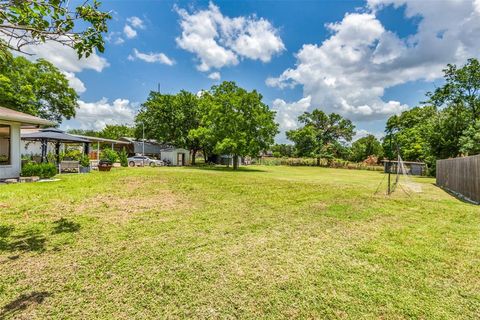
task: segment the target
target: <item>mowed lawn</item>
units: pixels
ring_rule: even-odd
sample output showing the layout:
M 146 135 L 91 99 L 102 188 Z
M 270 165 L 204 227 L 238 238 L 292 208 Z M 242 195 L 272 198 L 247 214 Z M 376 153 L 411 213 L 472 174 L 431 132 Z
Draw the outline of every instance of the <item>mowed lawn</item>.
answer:
M 435 186 L 431 178 L 418 178 L 424 192 L 409 196 L 400 190 L 390 197 L 374 193 L 380 182 L 384 181 L 381 191 L 386 189 L 383 173 L 376 172 L 306 167 L 252 167 L 236 172 L 219 169 L 179 168 L 125 168 L 103 173 L 61 175 L 57 182 L 0 186 L 0 319 L 72 319 L 248 318 L 433 319 L 472 319 L 480 317 L 480 208 L 456 199 Z

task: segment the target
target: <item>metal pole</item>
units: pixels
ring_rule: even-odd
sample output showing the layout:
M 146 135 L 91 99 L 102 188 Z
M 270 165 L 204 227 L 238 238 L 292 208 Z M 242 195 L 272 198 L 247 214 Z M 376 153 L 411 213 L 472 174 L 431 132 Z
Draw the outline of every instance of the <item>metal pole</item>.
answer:
M 144 162 L 145 158 L 144 160 L 145 152 L 145 131 L 144 122 L 142 122 L 142 143 L 143 141 L 142 146 L 142 163 L 143 167 L 145 164 Z
M 392 194 L 391 193 L 391 185 L 390 187 L 391 181 L 391 171 L 392 159 L 391 161 L 392 155 L 392 133 L 390 133 L 389 141 L 390 145 L 389 161 L 388 170 L 388 195 Z

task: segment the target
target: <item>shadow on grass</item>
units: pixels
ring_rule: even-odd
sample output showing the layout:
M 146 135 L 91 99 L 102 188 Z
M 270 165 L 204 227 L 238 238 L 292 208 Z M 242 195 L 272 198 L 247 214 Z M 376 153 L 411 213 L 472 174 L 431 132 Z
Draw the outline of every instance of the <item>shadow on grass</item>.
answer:
M 229 167 L 223 166 L 217 165 L 219 166 L 203 165 L 197 165 L 188 167 L 190 169 L 194 169 L 212 171 L 232 172 L 247 173 L 263 172 L 267 172 L 266 170 L 256 169 L 246 167 L 242 166 L 235 170 L 231 166 Z
M 0 314 L 0 319 L 11 318 L 15 316 L 20 312 L 27 309 L 30 306 L 34 306 L 43 303 L 46 298 L 47 298 L 53 295 L 48 292 L 35 292 L 35 291 L 28 294 L 22 294 L 16 299 L 6 305 L 1 309 Z
M 70 221 L 64 218 L 62 218 L 54 222 L 55 225 L 52 234 L 68 233 L 72 233 L 76 232 L 80 230 L 80 224 L 76 223 L 77 222 Z
M 14 252 L 18 251 L 29 252 L 44 252 L 46 243 L 46 238 L 42 234 L 37 231 L 33 230 L 28 230 L 21 233 L 17 235 L 12 235 L 14 228 L 11 226 L 0 226 L 0 251 Z
M 431 184 L 437 187 L 441 190 L 460 201 L 464 203 L 475 205 L 479 205 L 480 203 L 475 202 L 475 201 L 468 198 L 456 192 L 450 190 L 441 186 L 440 186 L 435 183 L 433 183 Z

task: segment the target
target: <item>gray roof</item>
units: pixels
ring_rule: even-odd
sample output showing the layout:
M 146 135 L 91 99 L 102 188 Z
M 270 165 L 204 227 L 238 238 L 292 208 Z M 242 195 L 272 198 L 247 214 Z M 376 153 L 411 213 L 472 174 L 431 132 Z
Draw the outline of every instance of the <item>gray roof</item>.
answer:
M 25 125 L 34 125 L 51 126 L 56 125 L 54 122 L 44 119 L 20 112 L 11 109 L 0 107 L 0 120 L 3 120 L 22 123 L 20 124 Z
M 96 142 L 109 143 L 126 145 L 130 144 L 130 142 L 117 140 L 110 139 L 98 137 L 89 136 L 79 135 L 71 135 L 73 136 L 81 138 L 83 138 L 92 142 Z
M 21 137 L 24 140 L 46 140 L 63 142 L 70 143 L 90 143 L 90 141 L 86 139 L 68 134 L 61 130 L 54 128 L 45 128 L 47 129 L 42 129 L 37 132 L 25 134 L 22 134 Z

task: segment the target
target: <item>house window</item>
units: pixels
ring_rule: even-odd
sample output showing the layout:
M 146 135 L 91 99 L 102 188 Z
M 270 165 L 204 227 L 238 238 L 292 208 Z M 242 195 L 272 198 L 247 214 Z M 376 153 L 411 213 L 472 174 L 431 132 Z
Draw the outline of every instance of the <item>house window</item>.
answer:
M 0 165 L 10 165 L 11 163 L 11 157 L 10 153 L 11 145 L 11 126 L 7 125 L 0 124 Z

